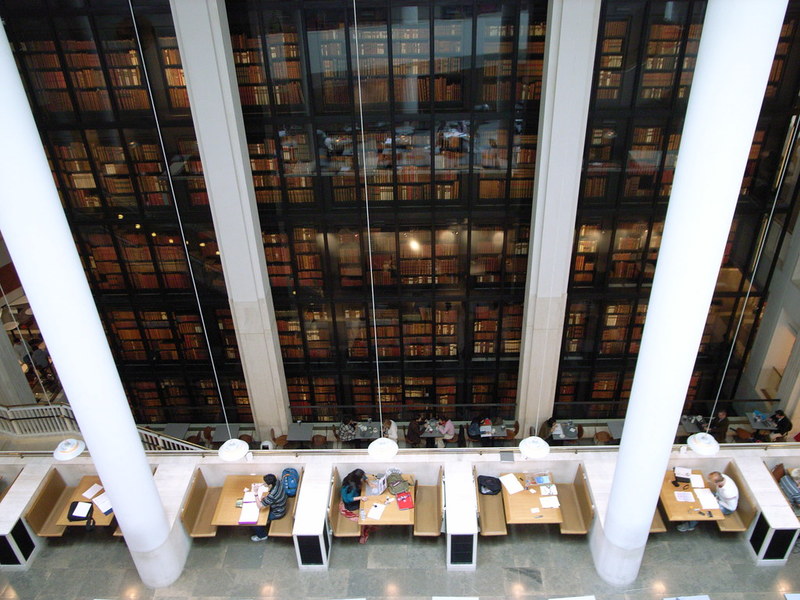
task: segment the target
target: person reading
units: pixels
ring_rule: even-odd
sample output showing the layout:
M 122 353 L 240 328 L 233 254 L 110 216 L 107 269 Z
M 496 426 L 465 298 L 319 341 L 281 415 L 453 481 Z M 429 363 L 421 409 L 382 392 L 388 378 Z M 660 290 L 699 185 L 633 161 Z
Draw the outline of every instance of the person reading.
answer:
M 359 519 L 359 515 L 360 501 L 368 498 L 368 496 L 361 496 L 361 489 L 367 478 L 365 472 L 361 469 L 355 469 L 345 476 L 342 482 L 340 493 L 341 498 L 339 506 L 340 513 L 347 519 L 357 523 Z M 362 525 L 360 533 L 359 543 L 364 544 L 368 539 L 369 535 L 374 528 L 373 526 Z
M 737 485 L 729 476 L 714 470 L 708 476 L 709 486 L 716 498 L 719 504 L 721 512 L 725 515 L 733 514 L 738 506 L 739 493 Z M 693 531 L 697 525 L 698 521 L 688 521 L 678 525 L 677 529 L 682 532 Z
M 261 503 L 262 507 L 269 507 L 270 511 L 268 517 L 268 522 L 282 518 L 286 512 L 287 496 L 281 480 L 273 474 L 268 474 L 264 476 L 264 481 L 270 490 L 261 499 Z M 268 536 L 267 528 L 264 526 L 256 526 L 252 528 L 251 540 L 254 542 L 259 542 L 267 540 Z

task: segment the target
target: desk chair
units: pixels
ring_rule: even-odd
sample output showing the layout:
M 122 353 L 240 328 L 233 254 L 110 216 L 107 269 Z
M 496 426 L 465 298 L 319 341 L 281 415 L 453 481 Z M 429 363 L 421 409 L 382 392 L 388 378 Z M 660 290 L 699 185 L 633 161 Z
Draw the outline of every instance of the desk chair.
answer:
M 287 445 L 288 441 L 288 435 L 283 435 L 276 438 L 273 427 L 270 431 L 271 440 L 275 445 L 278 449 L 283 449 Z
M 247 434 L 241 434 L 238 439 L 239 439 L 246 442 L 251 449 L 253 446 L 253 439 L 251 435 Z
M 612 441 L 612 437 L 610 433 L 606 431 L 597 431 L 594 436 L 594 445 L 609 445 Z
M 327 448 L 327 438 L 325 435 L 321 435 L 313 435 L 310 442 L 310 447 L 313 449 L 320 449 Z

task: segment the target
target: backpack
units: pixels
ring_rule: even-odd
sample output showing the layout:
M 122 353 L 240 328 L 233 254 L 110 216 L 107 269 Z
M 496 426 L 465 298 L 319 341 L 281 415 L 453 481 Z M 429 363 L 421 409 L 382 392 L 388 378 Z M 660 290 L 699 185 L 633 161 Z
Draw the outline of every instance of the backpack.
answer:
M 299 475 L 297 470 L 293 468 L 287 468 L 282 471 L 281 478 L 285 492 L 288 497 L 292 497 L 296 496 L 299 482 Z
M 408 491 L 409 487 L 408 482 L 404 480 L 401 474 L 397 473 L 390 473 L 386 479 L 386 484 L 388 489 L 391 493 L 396 495 L 402 492 Z
M 476 439 L 481 437 L 481 432 L 480 428 L 481 426 L 481 422 L 479 418 L 475 418 L 468 426 L 467 433 L 470 438 Z
M 784 475 L 779 481 L 779 485 L 781 490 L 789 501 L 794 504 L 800 504 L 800 489 L 794 479 L 788 475 Z
M 500 479 L 496 478 L 496 477 L 479 475 L 478 480 L 479 490 L 482 495 L 496 495 L 500 493 L 501 489 L 501 485 Z

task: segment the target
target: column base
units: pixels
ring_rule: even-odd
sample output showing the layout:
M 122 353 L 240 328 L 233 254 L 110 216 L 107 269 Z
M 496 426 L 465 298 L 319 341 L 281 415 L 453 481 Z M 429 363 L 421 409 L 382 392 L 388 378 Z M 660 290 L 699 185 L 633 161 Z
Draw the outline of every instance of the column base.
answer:
M 187 559 L 191 545 L 189 536 L 185 532 L 180 523 L 176 523 L 173 527 L 164 543 L 157 548 L 149 551 L 139 551 L 129 550 L 143 584 L 150 588 L 156 588 L 167 587 L 176 581 L 181 575 Z
M 621 587 L 629 585 L 636 580 L 645 550 L 645 545 L 633 549 L 620 547 L 612 543 L 606 536 L 598 518 L 596 516 L 590 534 L 590 547 L 597 574 L 608 584 Z

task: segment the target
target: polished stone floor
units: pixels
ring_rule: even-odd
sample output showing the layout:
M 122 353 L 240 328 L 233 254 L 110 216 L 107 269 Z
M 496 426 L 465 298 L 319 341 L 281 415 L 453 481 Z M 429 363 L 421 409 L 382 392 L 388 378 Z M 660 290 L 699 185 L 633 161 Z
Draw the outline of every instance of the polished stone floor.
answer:
M 329 572 L 298 572 L 292 541 L 285 537 L 258 544 L 250 542 L 247 530 L 238 528 L 221 529 L 216 538 L 195 540 L 182 577 L 169 588 L 153 590 L 142 587 L 122 539 L 112 537 L 110 531 L 70 531 L 62 538 L 54 539 L 43 549 L 27 572 L 0 573 L 0 597 L 22 600 L 251 600 L 276 598 L 289 600 L 363 598 L 376 599 L 430 599 L 432 595 L 478 597 L 482 600 L 525 597 L 537 600 L 594 594 L 598 600 L 653 600 L 682 595 L 709 594 L 712 600 L 783 600 L 783 592 L 800 592 L 800 554 L 792 555 L 786 567 L 755 567 L 741 537 L 720 534 L 712 524 L 702 524 L 695 532 L 652 535 L 638 580 L 626 589 L 611 588 L 596 576 L 585 537 L 560 535 L 557 528 L 545 526 L 513 529 L 507 537 L 479 539 L 478 568 L 474 573 L 445 571 L 445 539 L 413 538 L 405 528 L 384 528 L 373 535 L 365 546 L 352 539 L 334 540 Z

